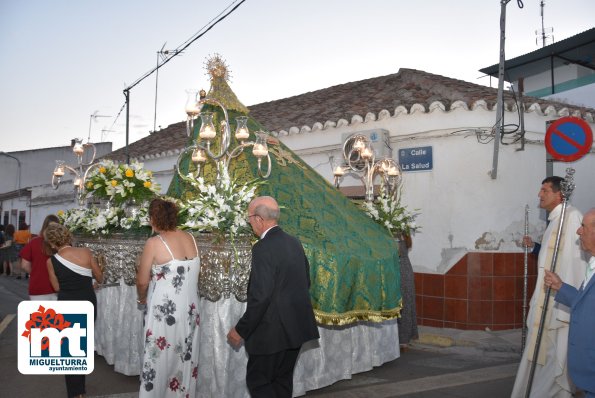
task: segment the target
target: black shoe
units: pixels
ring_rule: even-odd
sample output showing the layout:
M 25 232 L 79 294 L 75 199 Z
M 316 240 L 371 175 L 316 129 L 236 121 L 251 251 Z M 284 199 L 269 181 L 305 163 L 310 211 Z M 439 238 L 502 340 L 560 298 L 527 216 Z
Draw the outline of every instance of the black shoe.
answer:
M 26 274 L 25 277 L 26 280 L 30 279 L 29 278 L 29 274 Z
M 21 276 L 17 276 L 16 279 L 20 279 L 19 280 L 23 278 Z

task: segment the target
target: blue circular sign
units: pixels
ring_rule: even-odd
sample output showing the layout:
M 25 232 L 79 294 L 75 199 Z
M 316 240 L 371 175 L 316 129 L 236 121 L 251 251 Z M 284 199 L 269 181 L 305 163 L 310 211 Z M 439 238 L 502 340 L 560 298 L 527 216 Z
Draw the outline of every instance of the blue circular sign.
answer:
M 591 128 L 584 120 L 576 117 L 564 117 L 555 121 L 547 128 L 545 139 L 545 144 L 547 152 L 555 159 L 567 162 L 571 162 L 580 159 L 591 150 L 593 140 Z

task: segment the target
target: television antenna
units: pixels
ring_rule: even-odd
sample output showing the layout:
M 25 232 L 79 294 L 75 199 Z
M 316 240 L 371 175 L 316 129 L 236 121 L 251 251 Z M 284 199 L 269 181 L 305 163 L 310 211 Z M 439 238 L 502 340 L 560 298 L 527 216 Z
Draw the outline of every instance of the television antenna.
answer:
M 166 62 L 170 58 L 182 53 L 182 50 L 165 50 L 166 42 L 165 42 L 161 49 L 157 53 L 157 60 L 155 72 L 156 79 L 155 88 L 154 113 L 154 120 L 153 131 L 156 131 L 156 117 L 157 111 L 158 89 L 158 78 L 160 63 L 162 64 Z
M 100 115 L 98 110 L 97 110 L 92 114 L 90 115 L 89 126 L 87 142 L 91 142 L 90 138 L 91 132 L 92 121 L 97 121 L 97 118 L 110 117 L 112 116 L 108 115 Z
M 544 28 L 544 14 L 545 0 L 540 0 L 540 6 L 541 26 L 542 24 L 541 30 L 535 30 L 536 38 L 536 45 L 539 45 L 539 40 L 541 35 L 542 48 L 548 44 L 548 39 L 551 39 L 551 43 L 555 42 L 554 41 L 553 31 L 554 31 L 553 27 Z
M 105 128 L 101 130 L 101 141 L 99 142 L 104 142 L 105 138 L 105 135 L 106 137 L 107 133 L 116 132 L 116 130 L 106 129 Z

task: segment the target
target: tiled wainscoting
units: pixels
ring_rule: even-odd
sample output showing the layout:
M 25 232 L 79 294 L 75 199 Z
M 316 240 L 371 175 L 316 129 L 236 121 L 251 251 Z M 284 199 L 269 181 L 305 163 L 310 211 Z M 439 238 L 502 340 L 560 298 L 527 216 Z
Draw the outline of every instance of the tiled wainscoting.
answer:
M 416 305 L 418 324 L 427 326 L 452 328 L 470 330 L 483 330 L 487 327 L 493 330 L 517 329 L 522 327 L 524 258 L 524 253 L 483 253 L 469 253 L 444 275 L 421 273 L 415 273 Z M 527 300 L 530 300 L 536 281 L 536 260 L 533 254 L 528 254 L 528 265 Z

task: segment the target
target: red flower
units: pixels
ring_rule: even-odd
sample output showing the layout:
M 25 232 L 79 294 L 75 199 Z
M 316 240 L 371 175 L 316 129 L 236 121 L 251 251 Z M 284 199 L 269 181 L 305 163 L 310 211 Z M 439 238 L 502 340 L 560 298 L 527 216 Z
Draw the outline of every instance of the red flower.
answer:
M 160 350 L 163 350 L 167 347 L 165 346 L 169 347 L 169 345 L 166 340 L 165 337 L 161 336 L 156 340 L 156 344 Z
M 175 391 L 177 391 L 179 387 L 179 382 L 177 378 L 175 377 L 170 381 L 169 386 L 170 390 Z

